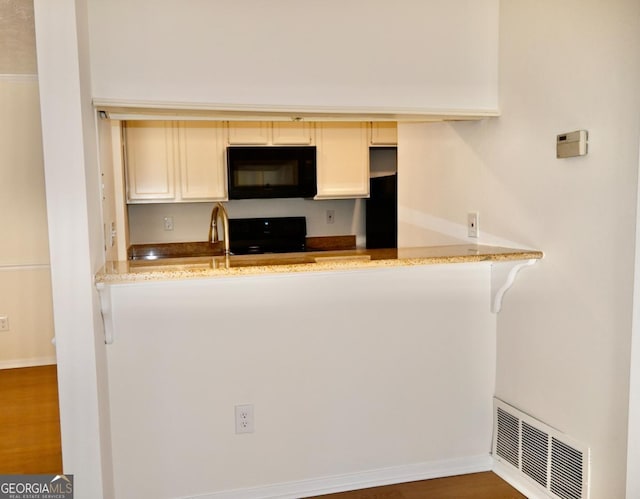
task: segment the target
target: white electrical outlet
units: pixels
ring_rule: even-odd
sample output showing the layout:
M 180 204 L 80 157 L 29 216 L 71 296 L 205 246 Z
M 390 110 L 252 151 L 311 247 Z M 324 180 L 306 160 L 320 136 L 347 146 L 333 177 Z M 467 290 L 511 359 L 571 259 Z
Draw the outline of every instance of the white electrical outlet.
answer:
M 166 231 L 170 231 L 174 230 L 174 224 L 173 217 L 169 216 L 165 217 L 164 218 L 164 230 Z
M 235 430 L 236 434 L 245 433 L 254 433 L 254 409 L 252 404 L 246 404 L 242 405 L 235 406 Z
M 115 222 L 111 222 L 111 227 L 109 233 L 109 237 L 110 245 L 112 248 L 115 244 L 117 233 Z
M 329 224 L 333 224 L 335 220 L 335 210 L 327 210 L 326 213 L 326 223 Z
M 10 329 L 9 324 L 9 320 L 8 316 L 4 315 L 3 315 L 1 316 L 0 317 L 0 331 L 9 331 Z
M 478 222 L 478 212 L 469 212 L 467 222 L 468 233 L 468 237 L 477 238 L 479 233 Z

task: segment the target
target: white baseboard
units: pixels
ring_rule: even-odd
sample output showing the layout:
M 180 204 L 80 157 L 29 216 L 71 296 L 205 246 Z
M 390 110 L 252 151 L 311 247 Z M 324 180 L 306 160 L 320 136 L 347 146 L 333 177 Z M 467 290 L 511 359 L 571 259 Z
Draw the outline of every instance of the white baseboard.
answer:
M 493 472 L 529 499 L 548 499 L 553 497 L 534 484 L 530 483 L 528 479 L 524 477 L 517 471 L 498 461 L 494 460 Z
M 0 370 L 9 369 L 29 367 L 33 367 L 56 364 L 56 359 L 55 355 L 50 357 L 45 357 L 22 359 L 9 360 L 5 361 L 0 361 Z
M 261 487 L 231 490 L 202 495 L 185 497 L 185 499 L 293 499 L 378 486 L 487 471 L 493 468 L 493 458 L 488 454 L 476 456 L 414 464 L 327 477 L 269 485 Z
M 0 74 L 0 81 L 22 82 L 23 81 L 38 81 L 38 74 Z

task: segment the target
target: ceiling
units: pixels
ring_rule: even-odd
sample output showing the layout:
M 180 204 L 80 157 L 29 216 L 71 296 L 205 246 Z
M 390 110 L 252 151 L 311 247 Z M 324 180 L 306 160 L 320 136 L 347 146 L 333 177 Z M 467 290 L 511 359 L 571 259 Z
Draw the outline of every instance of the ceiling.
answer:
M 33 0 L 0 0 L 0 74 L 37 74 L 35 42 L 35 34 L 33 4 Z

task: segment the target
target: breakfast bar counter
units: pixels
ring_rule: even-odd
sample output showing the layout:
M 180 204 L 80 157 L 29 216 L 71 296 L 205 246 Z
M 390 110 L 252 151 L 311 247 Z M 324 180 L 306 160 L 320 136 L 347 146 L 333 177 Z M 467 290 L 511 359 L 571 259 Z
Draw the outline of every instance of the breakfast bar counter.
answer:
M 544 257 L 541 251 L 482 245 L 462 244 L 458 245 L 388 249 L 365 249 L 248 255 L 232 255 L 196 256 L 177 258 L 137 259 L 125 261 L 108 262 L 96 276 L 96 283 L 110 284 L 149 281 L 276 274 L 290 273 L 320 272 L 391 267 L 399 267 L 482 262 L 504 262 L 535 261 Z
M 254 484 L 232 475 L 250 460 L 251 470 L 270 465 L 272 449 L 282 449 L 282 460 L 273 471 L 278 483 L 298 483 L 309 465 L 299 457 L 316 448 L 319 468 L 331 464 L 326 474 L 337 475 L 352 462 L 364 462 L 371 456 L 397 454 L 425 474 L 487 471 L 493 466 L 490 451 L 495 383 L 497 314 L 520 269 L 533 265 L 544 255 L 539 251 L 472 245 L 393 249 L 313 251 L 251 255 L 215 255 L 166 258 L 164 252 L 137 254 L 132 260 L 109 263 L 96 276 L 106 347 L 113 460 L 117 495 L 125 496 L 140 483 L 153 484 L 152 497 L 163 497 L 176 480 L 159 477 L 157 469 L 184 469 L 185 476 L 201 477 L 199 488 L 173 490 L 172 497 L 201 496 L 204 490 L 220 491 L 214 497 L 240 497 L 231 491 Z M 255 434 L 234 434 L 234 409 L 239 403 L 255 406 Z M 427 416 L 427 424 L 405 425 L 406 408 Z M 363 414 L 362 425 L 343 424 L 345 413 Z M 385 459 L 370 464 L 371 469 L 387 470 Z M 342 456 L 338 464 L 324 460 L 324 455 Z M 269 496 L 294 497 L 276 489 Z

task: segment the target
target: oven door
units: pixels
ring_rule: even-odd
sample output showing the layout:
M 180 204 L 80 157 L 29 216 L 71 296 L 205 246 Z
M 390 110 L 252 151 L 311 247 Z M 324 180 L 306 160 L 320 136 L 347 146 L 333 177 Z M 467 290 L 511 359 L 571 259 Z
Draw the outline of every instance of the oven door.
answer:
M 294 217 L 281 217 L 234 219 L 229 219 L 229 230 L 231 250 L 233 254 L 274 253 L 293 252 L 300 252 L 305 250 L 306 236 L 306 219 L 303 215 Z

